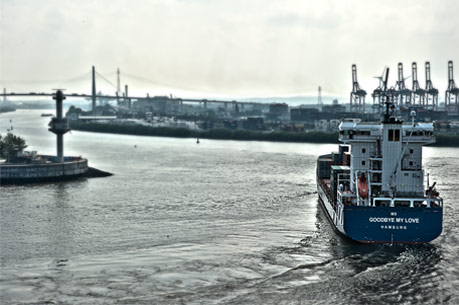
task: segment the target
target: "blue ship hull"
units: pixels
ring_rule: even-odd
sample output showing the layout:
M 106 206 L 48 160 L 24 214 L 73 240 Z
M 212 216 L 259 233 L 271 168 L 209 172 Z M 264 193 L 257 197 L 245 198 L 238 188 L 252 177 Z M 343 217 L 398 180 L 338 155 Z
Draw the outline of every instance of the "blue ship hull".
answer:
M 353 240 L 364 243 L 413 243 L 411 244 L 430 242 L 439 236 L 442 232 L 443 212 L 443 207 L 381 207 L 359 206 L 345 206 L 342 215 L 342 222 L 340 220 L 320 185 L 318 185 L 320 203 L 332 224 L 336 230 L 345 236 Z
M 442 223 L 443 207 L 438 207 L 427 208 L 425 207 L 415 207 L 411 208 L 407 207 L 370 207 L 348 206 L 344 208 L 344 234 L 354 240 L 366 243 L 423 243 L 432 241 L 440 235 L 442 231 Z

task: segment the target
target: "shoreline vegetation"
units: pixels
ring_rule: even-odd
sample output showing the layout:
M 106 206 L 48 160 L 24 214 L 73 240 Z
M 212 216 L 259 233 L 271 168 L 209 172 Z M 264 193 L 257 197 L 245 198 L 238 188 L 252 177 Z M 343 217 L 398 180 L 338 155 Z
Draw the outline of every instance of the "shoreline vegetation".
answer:
M 294 132 L 280 131 L 266 132 L 235 129 L 237 130 L 228 129 L 192 130 L 184 128 L 154 127 L 139 125 L 128 125 L 100 123 L 88 123 L 72 122 L 70 127 L 74 130 L 81 131 L 118 134 L 148 136 L 187 138 L 196 138 L 226 140 L 259 141 L 286 142 L 307 143 L 338 144 L 338 132 L 323 132 L 319 131 L 303 132 Z M 459 134 L 436 134 L 436 142 L 430 146 L 449 147 L 459 147 Z

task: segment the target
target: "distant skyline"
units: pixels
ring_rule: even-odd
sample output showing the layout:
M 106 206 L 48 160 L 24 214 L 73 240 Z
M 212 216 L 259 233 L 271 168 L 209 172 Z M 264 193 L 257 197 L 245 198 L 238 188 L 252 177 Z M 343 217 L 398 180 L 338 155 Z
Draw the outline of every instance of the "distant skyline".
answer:
M 458 20 L 459 2 L 452 0 L 437 1 L 419 0 L 395 1 L 357 1 L 223 0 L 135 0 L 62 1 L 54 0 L 0 0 L 0 85 L 10 91 L 48 91 L 57 86 L 65 87 L 69 92 L 90 92 L 90 80 L 66 82 L 60 80 L 71 79 L 90 71 L 92 65 L 112 83 L 116 85 L 116 76 L 113 72 L 120 67 L 122 75 L 122 88 L 128 82 L 130 94 L 154 95 L 173 94 L 177 96 L 248 97 L 315 95 L 320 85 L 324 95 L 342 96 L 347 102 L 352 85 L 351 64 L 357 64 L 359 82 L 370 101 L 372 92 L 378 85 L 377 79 L 386 65 L 391 69 L 389 84 L 395 85 L 398 62 L 403 62 L 405 76 L 411 75 L 411 62 L 416 61 L 418 65 L 418 77 L 421 87 L 425 87 L 424 62 L 431 61 L 433 83 L 440 91 L 440 101 L 444 101 L 444 92 L 447 86 L 447 62 L 452 59 L 455 65 L 454 78 L 459 86 L 459 39 Z M 98 79 L 98 90 L 112 94 L 115 89 L 104 81 Z M 152 83 L 124 77 L 123 72 L 152 81 Z M 411 78 L 407 78 L 406 85 L 411 89 Z

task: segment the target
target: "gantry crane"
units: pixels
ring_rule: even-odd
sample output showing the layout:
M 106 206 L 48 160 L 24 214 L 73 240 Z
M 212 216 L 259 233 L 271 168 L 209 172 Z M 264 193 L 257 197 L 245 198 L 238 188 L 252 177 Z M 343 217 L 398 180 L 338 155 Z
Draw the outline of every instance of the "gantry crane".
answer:
M 352 74 L 353 88 L 351 93 L 350 94 L 350 110 L 351 112 L 355 112 L 364 113 L 365 111 L 365 101 L 366 91 L 360 88 L 357 78 L 357 69 L 355 64 L 353 64 L 352 67 Z
M 417 63 L 413 61 L 412 66 L 412 104 L 415 105 L 420 106 L 424 106 L 425 102 L 425 97 L 426 91 L 420 87 L 417 77 Z
M 439 93 L 438 89 L 434 88 L 431 79 L 430 66 L 430 62 L 427 61 L 425 64 L 426 82 L 426 90 L 425 88 L 426 93 L 425 95 L 426 107 L 429 108 L 429 101 L 431 101 L 431 108 L 435 110 L 439 109 L 438 108 L 438 93 Z
M 408 77 L 404 78 L 403 71 L 403 65 L 402 63 L 398 63 L 398 79 L 396 83 L 395 89 L 396 89 L 397 102 L 400 107 L 406 106 L 410 106 L 411 102 L 411 90 L 407 89 L 405 84 L 405 80 L 410 77 Z
M 450 113 L 458 114 L 459 112 L 459 100 L 458 102 L 459 94 L 459 88 L 456 87 L 453 76 L 453 63 L 452 61 L 448 61 L 448 87 L 445 93 L 445 106 L 446 110 Z
M 373 77 L 378 79 L 379 80 L 379 84 L 377 88 L 373 91 L 372 95 L 373 99 L 373 113 L 380 113 L 381 109 L 382 102 L 381 100 L 383 96 L 384 92 L 384 74 L 386 71 L 386 66 L 380 76 Z

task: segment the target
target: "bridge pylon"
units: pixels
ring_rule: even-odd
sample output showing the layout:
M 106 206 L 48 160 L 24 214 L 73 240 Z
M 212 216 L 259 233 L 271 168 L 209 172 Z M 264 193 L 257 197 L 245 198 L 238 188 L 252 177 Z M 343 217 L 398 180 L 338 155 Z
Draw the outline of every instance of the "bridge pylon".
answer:
M 96 67 L 92 66 L 92 114 L 95 115 L 96 101 L 96 83 L 95 72 L 95 68 Z

